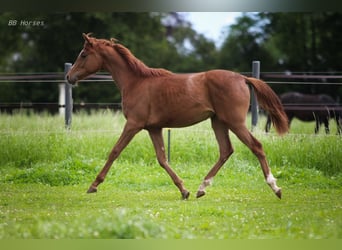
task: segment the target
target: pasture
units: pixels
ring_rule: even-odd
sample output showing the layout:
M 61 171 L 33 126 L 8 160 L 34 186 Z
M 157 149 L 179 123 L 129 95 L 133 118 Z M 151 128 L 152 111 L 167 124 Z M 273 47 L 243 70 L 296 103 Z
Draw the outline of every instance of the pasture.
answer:
M 261 119 L 254 135 L 262 142 L 272 170 L 283 192 L 282 200 L 277 199 L 265 182 L 257 158 L 232 133 L 231 138 L 235 152 L 220 171 L 204 197 L 195 199 L 196 191 L 205 176 L 218 157 L 217 146 L 209 120 L 188 128 L 173 129 L 171 137 L 171 165 L 183 180 L 190 193 L 189 200 L 183 201 L 171 180 L 157 162 L 150 138 L 145 130 L 138 134 L 113 165 L 105 181 L 94 194 L 86 194 L 87 189 L 103 165 L 110 150 L 120 134 L 124 121 L 122 114 L 105 111 L 89 115 L 81 114 L 73 115 L 72 130 L 65 130 L 63 117 L 44 115 L 0 115 L 0 239 L 31 239 L 126 238 L 183 239 L 329 239 L 342 238 L 342 137 L 335 135 L 337 126 L 331 121 L 331 135 L 325 135 L 323 127 L 318 135 L 313 135 L 314 123 L 304 123 L 294 120 L 289 134 L 282 137 L 276 136 L 273 129 L 269 135 L 264 133 L 265 118 Z

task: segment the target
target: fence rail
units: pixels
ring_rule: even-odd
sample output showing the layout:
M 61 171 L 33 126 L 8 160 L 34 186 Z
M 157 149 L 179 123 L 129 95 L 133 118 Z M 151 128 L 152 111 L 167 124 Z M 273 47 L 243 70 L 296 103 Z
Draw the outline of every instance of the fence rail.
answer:
M 0 103 L 0 110 L 3 111 L 12 111 L 16 109 L 34 109 L 32 110 L 38 109 L 57 110 L 60 108 L 65 108 L 66 104 L 50 103 Z M 74 109 L 78 110 L 81 109 L 106 109 L 121 110 L 121 103 L 74 103 L 73 105 Z
M 281 73 L 273 72 L 260 72 L 259 66 L 257 66 L 260 62 L 253 62 L 252 67 L 252 72 L 243 72 L 243 74 L 256 77 L 258 78 L 259 76 L 269 84 L 304 85 L 342 85 L 342 73 L 334 74 L 334 75 L 323 72 L 308 72 Z M 32 103 L 28 102 L 16 103 L 0 103 L 0 111 L 12 113 L 15 110 L 26 110 L 30 109 L 35 110 L 48 110 L 56 113 L 61 110 L 66 111 L 67 106 L 72 106 L 71 112 L 86 109 L 106 109 L 121 110 L 121 103 L 66 103 L 66 99 L 62 96 L 63 101 L 60 100 L 59 103 Z M 7 83 L 11 82 L 32 84 L 33 83 L 43 83 L 60 84 L 63 88 L 68 86 L 70 91 L 72 91 L 71 87 L 65 81 L 65 75 L 71 66 L 71 64 L 67 63 L 65 65 L 65 72 L 51 73 L 25 74 L 4 74 L 0 75 L 0 88 L 2 83 Z M 95 82 L 105 84 L 113 81 L 111 75 L 102 72 L 90 76 L 85 80 L 80 81 L 82 82 Z M 294 104 L 292 105 L 284 105 L 284 108 L 288 110 L 309 110 L 313 109 L 318 110 L 326 110 L 326 107 L 322 106 L 305 106 Z M 252 100 L 251 110 L 255 113 L 258 113 L 257 103 Z M 256 125 L 258 117 L 253 117 L 252 122 L 253 122 L 252 127 Z M 341 111 L 342 107 L 341 105 L 336 105 L 333 109 Z M 67 91 L 66 87 L 63 91 Z M 69 95 L 72 96 L 71 92 Z
M 37 74 L 20 74 L 16 75 L 12 74 L 6 74 L 0 75 L 0 83 L 16 82 L 27 83 L 48 82 L 52 83 L 56 83 L 56 82 L 60 83 L 65 81 L 65 74 L 63 73 L 39 73 Z M 85 80 L 80 81 L 82 82 L 98 81 L 101 82 L 113 82 L 112 78 L 109 74 L 103 73 L 97 73 L 99 74 L 94 74 L 90 76 Z
M 0 112 L 6 112 L 11 113 L 15 110 L 44 110 L 55 111 L 57 112 L 59 108 L 65 108 L 65 104 L 51 103 L 0 103 Z M 73 103 L 73 110 L 76 111 L 84 109 L 86 110 L 97 109 L 110 109 L 116 111 L 120 111 L 122 107 L 120 103 Z M 284 104 L 284 109 L 287 110 L 325 110 L 329 107 L 334 107 L 334 110 L 342 111 L 342 105 L 332 106 L 329 104 L 323 104 L 319 106 L 310 105 L 288 104 Z

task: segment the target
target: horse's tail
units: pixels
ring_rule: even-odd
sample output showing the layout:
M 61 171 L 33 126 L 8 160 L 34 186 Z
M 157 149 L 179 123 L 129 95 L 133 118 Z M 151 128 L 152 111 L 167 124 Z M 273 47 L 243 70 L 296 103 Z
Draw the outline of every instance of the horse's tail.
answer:
M 288 132 L 289 128 L 288 123 L 288 119 L 280 100 L 271 88 L 264 82 L 258 79 L 250 77 L 245 77 L 247 83 L 251 84 L 254 88 L 255 94 L 256 92 L 257 99 L 261 107 L 267 111 L 270 117 L 272 122 L 275 127 L 277 132 L 281 135 Z

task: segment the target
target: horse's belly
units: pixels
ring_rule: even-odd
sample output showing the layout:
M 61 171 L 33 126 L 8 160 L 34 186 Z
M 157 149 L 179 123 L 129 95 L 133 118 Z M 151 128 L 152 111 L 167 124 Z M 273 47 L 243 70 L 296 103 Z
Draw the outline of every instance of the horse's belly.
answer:
M 213 115 L 213 112 L 211 111 L 207 111 L 205 112 L 201 112 L 200 114 L 194 115 L 185 114 L 183 115 L 179 115 L 179 116 L 172 119 L 169 119 L 166 123 L 165 127 L 171 127 L 169 128 L 176 127 L 185 127 L 193 125 L 207 119 Z
M 313 112 L 303 112 L 295 114 L 295 118 L 296 116 L 299 120 L 304 121 L 315 121 L 315 115 L 314 117 Z
M 328 116 L 329 116 L 329 114 L 328 112 L 320 111 L 313 111 L 309 110 L 311 111 L 299 111 L 295 113 L 294 112 L 295 118 L 296 116 L 299 120 L 306 121 L 311 121 L 320 120 Z
M 185 127 L 193 125 L 207 119 L 215 113 L 210 108 L 206 108 L 200 107 L 196 108 L 182 107 L 183 108 L 165 110 L 159 114 L 159 112 L 152 115 L 150 117 L 147 124 L 147 127 L 171 127 L 169 128 L 178 127 Z

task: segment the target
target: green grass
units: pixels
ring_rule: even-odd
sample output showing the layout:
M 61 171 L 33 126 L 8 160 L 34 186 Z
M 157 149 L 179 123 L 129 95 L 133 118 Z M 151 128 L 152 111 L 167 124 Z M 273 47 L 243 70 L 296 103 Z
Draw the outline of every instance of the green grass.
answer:
M 325 136 L 323 129 L 319 135 L 312 135 L 314 124 L 296 121 L 292 124 L 291 133 L 283 137 L 276 136 L 273 132 L 267 135 L 262 132 L 263 118 L 254 134 L 262 142 L 274 175 L 278 178 L 278 185 L 283 188 L 283 200 L 278 200 L 264 181 L 259 164 L 254 156 L 235 136 L 231 135 L 235 152 L 216 177 L 212 186 L 207 188 L 207 195 L 197 200 L 194 195 L 203 178 L 217 159 L 217 146 L 208 121 L 189 128 L 171 130 L 171 165 L 183 180 L 191 195 L 188 201 L 182 201 L 178 190 L 158 164 L 148 134 L 144 131 L 138 134 L 114 164 L 105 181 L 96 194 L 86 194 L 86 190 L 102 167 L 110 150 L 120 134 L 124 121 L 121 115 L 107 111 L 90 115 L 79 114 L 74 116 L 71 131 L 65 131 L 63 117 L 43 115 L 39 116 L 0 115 L 0 238 L 152 238 L 221 239 L 286 238 L 290 239 L 327 238 L 342 238 L 342 166 L 341 137 L 333 135 Z

